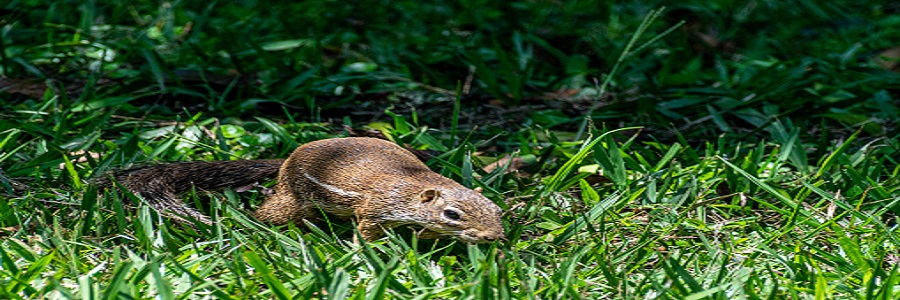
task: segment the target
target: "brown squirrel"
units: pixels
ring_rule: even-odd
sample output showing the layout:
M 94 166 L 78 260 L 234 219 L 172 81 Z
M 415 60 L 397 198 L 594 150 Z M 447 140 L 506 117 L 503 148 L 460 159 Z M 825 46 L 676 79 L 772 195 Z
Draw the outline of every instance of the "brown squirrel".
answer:
M 206 190 L 246 186 L 278 174 L 274 191 L 255 212 L 254 216 L 261 221 L 277 225 L 319 220 L 323 213 L 342 219 L 355 218 L 361 236 L 369 242 L 384 236 L 384 230 L 409 225 L 423 228 L 417 235 L 422 238 L 454 237 L 469 243 L 490 242 L 504 237 L 500 208 L 480 193 L 481 188 L 469 189 L 452 180 L 432 171 L 413 154 L 391 142 L 375 138 L 351 137 L 328 139 L 308 143 L 299 147 L 286 159 L 173 163 L 125 170 L 113 175 L 117 181 L 147 201 L 156 209 L 183 221 L 178 215 L 192 217 L 207 224 L 211 223 L 208 217 L 185 204 L 176 196 L 194 188 Z

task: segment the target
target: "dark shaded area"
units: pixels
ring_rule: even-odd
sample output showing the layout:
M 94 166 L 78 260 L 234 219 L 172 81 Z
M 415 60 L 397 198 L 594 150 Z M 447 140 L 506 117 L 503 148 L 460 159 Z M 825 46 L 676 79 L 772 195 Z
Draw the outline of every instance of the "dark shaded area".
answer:
M 737 3 L 726 1 L 635 2 L 615 4 L 590 1 L 460 1 L 455 3 L 406 1 L 366 1 L 350 3 L 321 1 L 284 2 L 280 1 L 160 3 L 151 1 L 90 3 L 57 1 L 51 4 L 16 1 L 5 6 L 0 24 L 10 28 L 3 38 L 1 91 L 6 111 L 26 107 L 50 90 L 69 101 L 96 109 L 113 109 L 120 115 L 166 119 L 177 113 L 205 111 L 215 116 L 248 118 L 255 115 L 313 121 L 349 118 L 357 123 L 391 119 L 383 111 L 387 106 L 400 115 L 418 114 L 420 124 L 443 129 L 450 125 L 455 98 L 461 101 L 460 125 L 466 128 L 478 126 L 483 137 L 531 125 L 558 131 L 578 131 L 587 112 L 598 126 L 642 125 L 656 139 L 675 141 L 682 135 L 693 144 L 724 133 L 738 140 L 764 138 L 772 123 L 785 118 L 811 136 L 846 137 L 859 127 L 872 137 L 897 136 L 899 74 L 874 62 L 885 50 L 900 44 L 894 4 L 859 1 L 756 1 Z M 602 96 L 597 89 L 605 74 L 610 72 L 644 16 L 663 6 L 668 7 L 638 40 L 638 47 L 683 20 L 683 25 L 625 59 Z

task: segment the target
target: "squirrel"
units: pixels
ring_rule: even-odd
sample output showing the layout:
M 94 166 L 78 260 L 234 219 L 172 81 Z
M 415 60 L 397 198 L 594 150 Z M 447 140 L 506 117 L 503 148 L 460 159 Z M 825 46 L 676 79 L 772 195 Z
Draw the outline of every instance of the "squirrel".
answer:
M 286 159 L 172 163 L 124 170 L 113 175 L 115 180 L 159 210 L 179 221 L 186 222 L 181 216 L 188 216 L 207 224 L 212 223 L 208 217 L 187 205 L 176 196 L 194 188 L 208 190 L 246 186 L 277 175 L 274 192 L 252 213 L 258 220 L 275 225 L 320 220 L 323 214 L 341 219 L 355 219 L 360 236 L 367 241 L 377 240 L 384 235 L 385 230 L 410 225 L 423 228 L 417 233 L 420 238 L 454 237 L 467 243 L 483 243 L 503 239 L 505 235 L 501 220 L 501 209 L 493 202 L 481 194 L 481 188 L 469 189 L 450 179 L 432 171 L 413 154 L 394 143 L 382 139 L 363 137 L 346 137 L 321 140 L 307 143 L 299 147 Z

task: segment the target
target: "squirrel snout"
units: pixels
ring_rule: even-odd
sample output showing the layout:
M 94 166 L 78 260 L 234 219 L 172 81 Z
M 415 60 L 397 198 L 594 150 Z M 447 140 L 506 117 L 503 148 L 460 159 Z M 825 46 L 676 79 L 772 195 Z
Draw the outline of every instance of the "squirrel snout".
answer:
M 502 232 L 498 233 L 494 232 L 482 232 L 484 233 L 478 235 L 479 239 L 485 242 L 491 242 L 499 240 L 505 240 L 505 237 Z

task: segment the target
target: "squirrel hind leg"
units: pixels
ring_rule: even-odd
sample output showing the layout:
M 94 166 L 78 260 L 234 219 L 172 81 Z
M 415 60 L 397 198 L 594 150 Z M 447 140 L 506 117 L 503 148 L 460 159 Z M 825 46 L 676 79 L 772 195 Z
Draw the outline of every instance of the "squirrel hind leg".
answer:
M 254 217 L 263 222 L 275 225 L 284 225 L 289 223 L 302 224 L 302 220 L 314 221 L 319 219 L 320 213 L 318 209 L 313 202 L 304 200 L 297 199 L 290 191 L 276 187 L 276 192 L 265 200 L 254 212 Z

